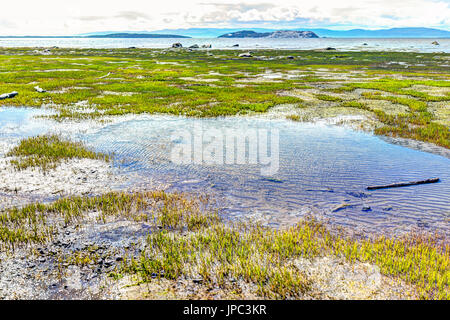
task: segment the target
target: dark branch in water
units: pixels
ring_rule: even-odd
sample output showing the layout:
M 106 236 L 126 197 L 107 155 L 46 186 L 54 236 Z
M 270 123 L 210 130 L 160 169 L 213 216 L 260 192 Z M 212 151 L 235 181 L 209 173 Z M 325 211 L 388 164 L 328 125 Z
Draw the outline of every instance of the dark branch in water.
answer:
M 369 186 L 368 185 L 367 190 L 372 190 L 388 188 L 392 188 L 408 186 L 424 184 L 435 183 L 439 182 L 441 180 L 438 178 L 433 178 L 431 179 L 423 180 L 410 182 L 404 183 L 398 183 L 386 185 L 376 186 Z

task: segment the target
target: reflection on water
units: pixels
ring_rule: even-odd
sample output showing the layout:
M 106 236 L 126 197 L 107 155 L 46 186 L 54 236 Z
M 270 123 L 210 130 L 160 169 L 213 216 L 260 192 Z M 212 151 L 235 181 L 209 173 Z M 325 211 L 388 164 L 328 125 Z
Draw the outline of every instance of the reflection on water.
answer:
M 274 225 L 294 222 L 301 216 L 309 213 L 320 214 L 339 224 L 370 231 L 409 230 L 412 226 L 449 231 L 450 207 L 450 159 L 440 156 L 391 144 L 375 136 L 336 126 L 247 118 L 192 119 L 164 116 L 136 116 L 125 120 L 103 125 L 91 130 L 82 130 L 74 135 L 99 151 L 115 153 L 122 173 L 136 175 L 133 186 L 146 185 L 148 181 L 157 181 L 168 186 L 169 190 L 177 190 L 212 194 L 229 217 L 241 216 L 264 220 Z M 189 131 L 200 126 L 204 133 L 213 128 L 222 132 L 226 130 L 256 129 L 275 130 L 279 131 L 279 171 L 271 176 L 261 175 L 261 165 L 236 164 L 202 165 L 191 163 L 182 165 L 171 162 L 171 149 L 179 141 L 171 136 L 181 128 Z M 366 186 L 424 179 L 433 177 L 441 177 L 441 183 L 393 189 L 366 191 Z M 5 140 L 14 137 L 13 132 L 6 130 L 24 118 L 4 117 L 0 111 L 0 139 Z M 41 125 L 40 132 L 61 130 L 58 124 Z M 34 128 L 31 120 L 20 125 L 26 128 Z

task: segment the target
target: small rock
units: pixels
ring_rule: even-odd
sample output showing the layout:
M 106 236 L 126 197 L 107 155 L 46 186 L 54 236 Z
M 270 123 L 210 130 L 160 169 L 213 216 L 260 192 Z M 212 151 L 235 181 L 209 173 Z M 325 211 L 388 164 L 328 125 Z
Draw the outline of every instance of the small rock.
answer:
M 437 45 L 441 45 L 436 41 L 434 41 L 430 44 Z
M 200 47 L 196 44 L 189 46 L 190 49 L 197 49 Z
M 212 45 L 210 44 L 206 44 L 202 45 L 202 48 L 212 48 Z
M 104 266 L 107 268 L 108 268 L 113 265 L 114 261 L 113 260 L 108 258 L 108 260 L 107 258 L 104 262 Z
M 173 45 L 172 43 L 172 48 L 182 48 L 183 47 L 181 43 L 174 43 Z
M 239 44 L 235 44 L 231 47 L 239 47 Z
M 239 57 L 253 57 L 253 55 L 249 52 L 245 53 L 243 53 L 239 54 Z
M 0 100 L 11 98 L 12 98 L 18 95 L 18 92 L 14 91 L 10 93 L 7 93 L 0 95 Z
M 58 286 L 58 284 L 54 283 L 50 285 L 49 288 L 50 289 L 56 289 Z
M 328 47 L 324 50 L 337 50 L 337 49 L 332 47 Z
M 288 56 L 285 58 L 290 59 L 294 59 L 294 56 Z
M 369 206 L 363 206 L 362 211 L 367 212 L 372 211 L 371 207 Z

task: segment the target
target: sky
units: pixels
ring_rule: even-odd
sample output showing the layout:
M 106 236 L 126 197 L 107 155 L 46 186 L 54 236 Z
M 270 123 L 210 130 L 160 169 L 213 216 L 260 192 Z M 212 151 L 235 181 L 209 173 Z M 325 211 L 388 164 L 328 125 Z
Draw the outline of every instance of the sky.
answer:
M 2 3 L 0 14 L 0 35 L 73 35 L 91 32 L 106 31 L 151 31 L 163 29 L 192 28 L 246 28 L 257 27 L 279 29 L 290 29 L 327 28 L 341 30 L 356 28 L 372 29 L 398 27 L 429 27 L 450 30 L 450 0 L 251 0 L 193 0 L 161 0 L 157 1 L 129 0 L 58 0 L 13 0 Z

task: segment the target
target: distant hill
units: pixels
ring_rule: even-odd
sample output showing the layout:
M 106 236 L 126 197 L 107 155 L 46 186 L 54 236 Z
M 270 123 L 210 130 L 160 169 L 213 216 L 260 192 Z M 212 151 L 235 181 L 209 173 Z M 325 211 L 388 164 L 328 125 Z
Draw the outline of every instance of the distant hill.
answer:
M 266 32 L 262 33 L 263 32 L 257 32 L 250 30 L 244 30 L 240 31 L 228 33 L 218 36 L 218 38 L 265 38 L 267 37 L 272 34 L 270 32 Z
M 291 30 L 308 30 L 313 32 L 320 37 L 347 38 L 450 38 L 450 31 L 430 28 L 413 27 L 409 28 L 398 28 L 369 30 L 363 29 L 341 30 L 334 30 L 322 28 L 316 28 L 298 27 Z M 149 33 L 168 34 L 176 34 L 188 36 L 195 38 L 213 38 L 218 37 L 224 34 L 237 32 L 243 30 L 243 28 L 191 28 L 187 29 L 170 29 L 156 30 Z M 273 32 L 277 29 L 259 28 L 246 29 L 260 33 Z
M 236 32 L 244 29 L 242 28 L 189 28 L 187 29 L 169 29 L 155 30 L 151 32 L 146 32 L 144 33 L 167 34 L 176 34 L 188 36 L 194 38 L 216 38 L 223 34 Z M 255 28 L 251 28 L 252 31 L 259 32 L 272 32 L 276 29 Z
M 216 38 L 222 35 L 230 33 L 235 33 L 243 30 L 243 28 L 191 28 L 187 29 L 167 29 L 151 31 L 107 31 L 87 33 L 71 36 L 0 36 L 0 38 L 80 38 L 91 37 L 118 38 L 122 37 L 129 38 L 192 38 Z M 363 29 L 341 30 L 333 30 L 322 28 L 313 28 L 301 27 L 291 29 L 285 31 L 300 31 L 305 29 L 314 33 L 319 37 L 340 38 L 450 38 L 450 31 L 430 28 L 412 27 L 414 28 L 398 28 L 369 30 Z M 277 29 L 259 28 L 252 28 L 248 31 L 259 33 L 274 33 Z
M 257 32 L 250 30 L 245 30 L 224 34 L 219 36 L 219 38 L 319 38 L 316 34 L 310 31 L 304 31 L 284 30 L 280 30 L 272 32 Z
M 450 38 L 450 32 L 444 30 L 428 28 L 393 28 L 389 29 L 370 30 L 360 29 L 355 29 L 343 31 L 324 29 L 309 29 L 317 34 L 321 37 L 346 38 Z
M 114 33 L 112 34 L 105 34 L 89 35 L 85 37 L 92 38 L 190 38 L 192 37 L 179 35 L 169 34 L 156 34 L 128 33 Z

